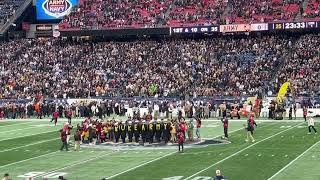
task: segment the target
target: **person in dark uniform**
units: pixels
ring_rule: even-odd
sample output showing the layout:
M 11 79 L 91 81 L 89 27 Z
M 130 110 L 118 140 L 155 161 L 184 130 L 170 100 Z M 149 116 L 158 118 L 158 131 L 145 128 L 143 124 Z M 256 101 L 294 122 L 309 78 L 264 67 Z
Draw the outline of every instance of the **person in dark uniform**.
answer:
M 156 139 L 159 144 L 161 140 L 160 141 L 162 131 L 162 127 L 160 121 L 159 120 L 155 121 L 157 122 L 156 125 L 155 130 L 156 128 Z
M 125 143 L 126 136 L 127 130 L 126 129 L 126 125 L 124 123 L 120 122 L 120 129 L 121 135 L 122 143 Z
M 119 142 L 120 134 L 120 128 L 118 122 L 117 122 L 115 123 L 114 124 L 114 128 L 115 142 L 118 143 Z
M 251 139 L 252 142 L 255 142 L 255 139 L 253 137 L 254 126 L 258 126 L 257 125 L 254 120 L 252 116 L 251 116 L 249 120 L 247 122 L 247 128 L 246 126 L 247 133 L 247 137 L 246 142 L 247 142 Z
M 155 121 L 151 120 L 148 125 L 148 136 L 149 144 L 152 144 L 153 142 L 154 137 L 154 133 L 155 127 L 154 122 Z
M 289 110 L 289 120 L 292 120 L 292 114 L 293 110 L 291 106 Z
M 148 125 L 147 125 L 145 120 L 143 120 L 141 126 L 140 130 L 141 134 L 141 136 L 143 143 L 143 145 L 146 141 L 148 129 Z
M 163 139 L 165 142 L 166 144 L 170 139 L 170 132 L 171 124 L 167 122 L 166 118 L 163 122 L 163 132 L 162 136 L 163 134 Z
M 139 142 L 140 130 L 140 126 L 139 121 L 136 120 L 133 125 L 133 131 L 135 139 L 135 142 L 138 143 Z
M 128 121 L 127 125 L 127 129 L 129 142 L 132 142 L 134 129 L 133 130 L 134 127 L 132 121 Z

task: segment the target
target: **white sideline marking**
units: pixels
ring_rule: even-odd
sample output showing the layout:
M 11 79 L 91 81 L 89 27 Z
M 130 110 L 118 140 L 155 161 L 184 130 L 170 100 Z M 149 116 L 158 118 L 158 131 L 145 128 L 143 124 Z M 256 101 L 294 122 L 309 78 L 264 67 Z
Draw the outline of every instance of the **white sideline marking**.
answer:
M 267 179 L 270 180 L 272 179 L 280 173 L 287 168 L 293 163 L 301 157 L 310 150 L 314 147 L 319 143 L 320 143 L 320 141 L 318 141 L 318 142 L 314 144 L 310 147 L 297 157 L 293 160 L 290 162 L 276 173 L 272 176 L 269 178 Z
M 18 161 L 8 164 L 1 166 L 0 167 L 1 168 L 2 168 L 13 165 L 17 164 L 31 160 L 35 159 L 49 155 L 59 152 L 60 151 L 57 151 L 49 153 L 34 157 L 26 159 L 19 161 Z
M 127 171 L 123 171 L 119 173 L 113 175 L 109 177 L 106 177 L 106 179 L 110 179 L 120 175 L 128 172 L 138 168 L 146 165 L 155 161 L 159 160 L 163 158 L 171 155 L 177 152 L 178 151 L 173 151 L 175 152 L 172 152 L 163 156 L 157 158 L 146 162 L 137 166 L 131 168 L 126 170 Z
M 50 171 L 45 173 L 46 174 L 41 174 L 41 176 L 45 176 L 55 172 L 58 171 L 70 168 L 71 167 L 75 166 L 88 162 L 98 159 L 99 159 L 106 156 L 117 152 L 115 151 L 111 152 L 110 152 L 100 156 L 96 156 L 92 158 L 90 158 L 86 160 L 79 161 L 75 163 L 72 163 L 68 165 L 61 168 L 58 168 L 51 170 Z M 33 178 L 40 176 L 38 175 Z
M 59 133 L 58 129 L 56 129 L 52 131 L 47 131 L 39 133 L 33 134 L 26 134 L 28 135 L 14 137 L 5 139 L 0 139 L 0 142 L 3 141 L 14 139 L 25 137 L 36 135 L 45 134 L 46 133 L 53 132 L 57 132 L 57 135 Z
M 46 142 L 47 142 L 59 139 L 60 138 L 53 138 L 55 139 L 51 139 L 35 142 L 37 143 L 33 143 L 17 147 L 13 148 L 7 149 L 0 151 L 0 153 L 9 151 L 16 150 L 21 148 L 30 146 L 43 143 Z M 40 150 L 37 150 L 38 153 Z
M 5 127 L 12 126 L 16 126 L 24 124 L 35 123 L 33 122 L 25 122 L 23 123 L 19 123 L 6 125 L 0 126 L 0 128 Z M 1 123 L 0 122 L 0 124 L 1 124 Z
M 27 128 L 17 129 L 6 131 L 1 131 L 0 133 L 6 133 L 18 131 L 29 129 L 38 128 L 40 127 L 29 127 Z
M 244 148 L 237 152 L 217 162 L 207 167 L 186 178 L 185 180 L 187 180 L 203 172 L 220 163 L 225 161 L 234 156 L 246 150 L 247 149 L 251 148 L 252 146 L 256 146 L 255 145 L 265 141 L 278 135 L 282 133 L 292 129 L 304 123 L 300 123 L 294 126 L 279 132 L 273 135 L 263 139 L 250 145 L 245 148 Z

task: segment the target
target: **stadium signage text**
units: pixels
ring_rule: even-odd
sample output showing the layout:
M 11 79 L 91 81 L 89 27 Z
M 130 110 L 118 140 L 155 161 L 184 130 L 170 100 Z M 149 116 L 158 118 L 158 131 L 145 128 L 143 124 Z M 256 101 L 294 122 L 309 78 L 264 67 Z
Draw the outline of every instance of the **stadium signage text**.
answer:
M 217 26 L 198 26 L 194 27 L 172 27 L 170 31 L 172 33 L 170 34 L 174 34 L 191 33 L 200 33 L 215 32 L 219 32 L 219 27 Z
M 220 25 L 220 32 L 226 33 L 227 32 L 246 32 L 251 31 L 251 27 L 250 24 L 233 24 L 231 25 Z
M 276 30 L 280 30 L 301 29 L 307 29 L 320 28 L 320 22 L 312 21 L 308 22 L 289 22 L 269 23 L 265 23 L 243 24 L 232 24 L 228 25 L 212 26 L 206 26 L 184 27 L 171 27 L 170 30 L 170 35 L 177 34 L 201 33 L 215 33 L 219 32 L 223 33 L 242 32 L 256 32 L 261 31 Z
M 72 8 L 78 4 L 78 0 L 37 0 L 36 3 L 37 19 L 40 20 L 50 20 L 61 19 L 65 16 L 71 13 Z

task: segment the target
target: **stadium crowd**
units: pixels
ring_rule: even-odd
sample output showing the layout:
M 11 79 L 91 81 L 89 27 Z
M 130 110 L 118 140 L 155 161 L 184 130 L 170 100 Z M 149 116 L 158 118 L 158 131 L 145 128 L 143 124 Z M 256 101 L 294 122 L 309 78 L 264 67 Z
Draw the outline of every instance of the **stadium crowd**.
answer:
M 308 58 L 304 51 L 311 51 L 318 47 L 303 46 L 298 48 L 298 43 L 314 41 L 319 44 L 319 36 L 306 35 L 299 37 L 283 37 L 273 36 L 233 38 L 229 37 L 197 39 L 180 39 L 125 42 L 103 42 L 99 43 L 87 42 L 73 42 L 51 39 L 23 40 L 1 44 L 0 49 L 0 66 L 1 72 L 0 85 L 0 92 L 1 98 L 24 98 L 31 99 L 41 94 L 47 98 L 80 98 L 100 96 L 119 96 L 130 97 L 134 96 L 179 97 L 188 97 L 226 95 L 236 96 L 245 95 L 255 95 L 259 93 L 265 93 L 269 89 L 275 94 L 278 87 L 267 83 L 275 79 L 275 72 L 286 69 L 283 65 L 289 58 L 291 52 L 300 53 L 298 59 L 303 61 Z M 278 83 L 283 83 L 284 79 L 279 79 Z M 312 79 L 304 78 L 308 82 Z
M 3 0 L 1 1 L 0 2 L 0 25 L 1 25 L 7 22 L 7 21 L 15 12 L 24 1 L 25 0 Z
M 77 8 L 68 16 L 64 20 L 59 26 L 63 29 L 95 29 L 118 28 L 160 27 L 163 26 L 192 26 L 199 25 L 222 24 L 263 22 L 282 21 L 294 21 L 297 17 L 319 19 L 319 15 L 320 3 L 316 0 L 311 0 L 307 2 L 303 0 L 288 0 L 284 1 L 280 0 L 265 1 L 255 0 L 250 1 L 242 0 L 206 0 L 202 1 L 198 0 L 178 0 L 174 1 L 152 0 L 148 1 L 144 0 L 139 2 L 135 0 L 121 1 L 110 0 L 106 1 L 94 0 L 95 1 L 81 0 Z

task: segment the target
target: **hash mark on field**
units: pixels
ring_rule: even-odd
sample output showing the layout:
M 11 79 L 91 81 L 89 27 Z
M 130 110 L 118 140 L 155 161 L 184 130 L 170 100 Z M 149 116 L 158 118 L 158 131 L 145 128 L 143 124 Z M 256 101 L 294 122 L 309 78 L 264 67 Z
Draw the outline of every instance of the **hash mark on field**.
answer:
M 288 155 L 285 155 L 285 157 L 288 157 Z
M 262 154 L 258 154 L 259 158 L 261 155 Z
M 314 147 L 318 144 L 320 143 L 320 141 L 318 141 L 318 142 L 314 144 L 310 147 L 297 157 L 281 169 L 279 171 L 269 178 L 267 179 L 269 180 L 273 179 L 273 178 L 282 172 L 288 167 L 301 157 Z
M 271 155 L 273 157 L 276 155 Z
M 187 180 L 188 180 L 205 171 L 231 158 L 254 146 L 258 144 L 274 137 L 292 129 L 304 123 L 300 123 L 294 126 L 281 131 L 277 133 L 263 139 L 254 143 L 255 144 L 252 144 L 236 152 L 229 156 L 228 156 L 221 160 L 201 170 L 191 175 L 184 179 Z
M 248 154 L 245 154 L 245 156 L 248 156 Z

